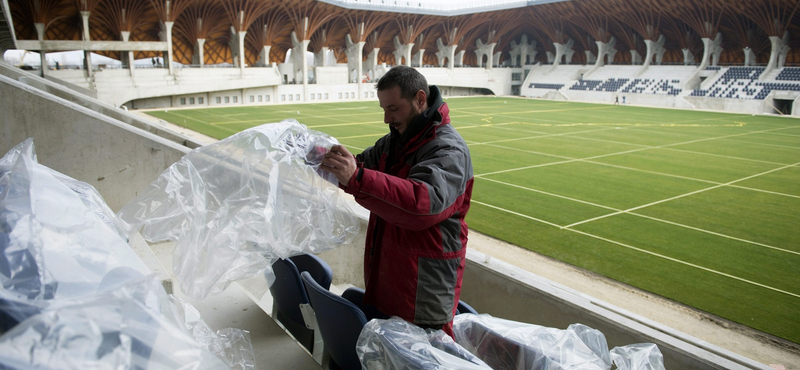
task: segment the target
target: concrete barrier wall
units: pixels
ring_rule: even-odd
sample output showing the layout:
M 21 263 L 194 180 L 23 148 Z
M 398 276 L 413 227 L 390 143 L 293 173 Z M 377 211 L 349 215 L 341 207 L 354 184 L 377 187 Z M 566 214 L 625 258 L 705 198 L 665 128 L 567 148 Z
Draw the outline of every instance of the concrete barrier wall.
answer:
M 98 112 L 7 77 L 0 74 L 0 108 L 3 133 L 0 142 L 0 152 L 5 153 L 13 147 L 28 138 L 33 138 L 39 162 L 55 170 L 92 185 L 100 192 L 111 209 L 117 211 L 156 178 L 160 173 L 191 149 L 124 123 Z

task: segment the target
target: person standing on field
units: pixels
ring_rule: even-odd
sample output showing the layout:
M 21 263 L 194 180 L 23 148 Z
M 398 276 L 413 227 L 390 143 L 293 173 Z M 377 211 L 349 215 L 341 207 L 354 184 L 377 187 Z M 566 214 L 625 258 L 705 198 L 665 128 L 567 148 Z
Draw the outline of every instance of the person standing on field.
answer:
M 384 121 L 391 131 L 355 157 L 344 146 L 336 145 L 324 156 L 322 169 L 335 175 L 342 189 L 353 196 L 358 203 L 370 211 L 364 258 L 365 293 L 364 303 L 373 306 L 386 315 L 398 316 L 423 328 L 442 329 L 452 337 L 453 333 L 452 320 L 459 300 L 465 261 L 468 231 L 465 217 L 469 209 L 473 183 L 473 171 L 468 146 L 450 123 L 449 109 L 436 86 L 428 86 L 424 76 L 411 67 L 395 66 L 377 81 L 377 92 L 380 105 L 384 112 Z

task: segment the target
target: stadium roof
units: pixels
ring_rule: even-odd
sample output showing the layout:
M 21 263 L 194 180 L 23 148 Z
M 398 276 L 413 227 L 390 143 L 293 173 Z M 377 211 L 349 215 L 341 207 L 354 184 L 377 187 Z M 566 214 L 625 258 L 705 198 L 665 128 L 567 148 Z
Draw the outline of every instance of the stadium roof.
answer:
M 346 8 L 364 10 L 436 15 L 441 16 L 454 16 L 524 7 L 571 0 L 452 0 L 320 0 L 320 1 Z
M 789 48 L 787 65 L 800 64 L 800 2 L 793 0 L 465 0 L 455 2 L 442 0 L 7 0 L 16 40 L 37 40 L 43 28 L 43 40 L 81 40 L 83 32 L 82 14 L 88 15 L 91 40 L 122 40 L 122 33 L 129 32 L 131 41 L 161 41 L 164 22 L 173 22 L 172 39 L 174 61 L 191 65 L 200 38 L 204 40 L 204 64 L 232 63 L 234 53 L 231 49 L 232 30 L 246 33 L 244 54 L 247 65 L 254 65 L 263 51 L 269 49 L 269 62 L 282 62 L 292 45 L 292 32 L 301 40 L 309 40 L 309 51 L 316 53 L 327 47 L 339 63 L 346 61 L 346 35 L 354 42 L 365 42 L 364 58 L 375 49 L 379 50 L 378 63 L 394 64 L 395 38 L 402 44 L 413 44 L 412 56 L 424 48 L 423 64 L 437 65 L 438 45 L 457 46 L 456 53 L 464 51 L 464 65 L 476 65 L 476 43 L 495 44 L 494 52 L 501 52 L 501 61 L 508 57 L 512 42 L 520 43 L 524 34 L 528 41 L 535 41 L 536 60 L 547 64 L 547 53 L 555 50 L 554 43 L 574 42 L 572 63 L 586 62 L 586 52 L 597 53 L 597 42 L 615 41 L 617 52 L 614 64 L 631 64 L 633 50 L 643 56 L 646 40 L 664 40 L 664 63 L 682 63 L 685 50 L 696 56 L 704 54 L 703 38 L 713 39 L 722 34 L 721 64 L 741 64 L 744 60 L 743 48 L 751 48 L 759 63 L 767 63 L 771 49 L 770 37 L 787 37 Z M 157 51 L 136 51 L 136 59 L 162 56 Z M 103 55 L 120 60 L 120 51 L 98 50 Z M 7 36 L 0 29 L 0 47 L 8 48 Z

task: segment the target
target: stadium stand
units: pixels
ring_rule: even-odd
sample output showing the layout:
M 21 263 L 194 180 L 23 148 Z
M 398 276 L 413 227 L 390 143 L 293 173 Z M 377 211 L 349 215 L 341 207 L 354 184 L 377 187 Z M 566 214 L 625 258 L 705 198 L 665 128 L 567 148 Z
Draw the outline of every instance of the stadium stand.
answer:
M 735 67 L 730 67 L 707 89 L 698 89 L 693 91 L 689 96 L 718 98 L 763 100 L 773 91 L 800 91 L 800 84 L 796 83 L 777 82 L 768 80 L 764 81 L 760 80 L 765 69 L 764 67 Z M 800 81 L 800 68 L 783 68 L 773 80 L 792 81 Z

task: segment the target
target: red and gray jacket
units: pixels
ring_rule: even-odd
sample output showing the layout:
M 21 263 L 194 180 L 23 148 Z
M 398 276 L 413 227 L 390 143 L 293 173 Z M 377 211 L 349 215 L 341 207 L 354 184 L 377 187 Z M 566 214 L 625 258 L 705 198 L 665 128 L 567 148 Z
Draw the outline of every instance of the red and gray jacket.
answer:
M 444 325 L 452 320 L 460 294 L 466 251 L 468 230 L 465 217 L 469 208 L 473 182 L 473 170 L 467 144 L 450 124 L 449 111 L 436 86 L 430 86 L 429 108 L 414 120 L 402 136 L 395 131 L 379 139 L 375 144 L 356 157 L 359 168 L 344 189 L 361 205 L 371 211 L 364 260 L 364 270 L 366 289 L 364 303 L 371 304 L 384 313 L 421 325 Z

